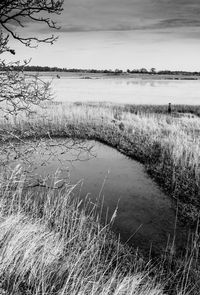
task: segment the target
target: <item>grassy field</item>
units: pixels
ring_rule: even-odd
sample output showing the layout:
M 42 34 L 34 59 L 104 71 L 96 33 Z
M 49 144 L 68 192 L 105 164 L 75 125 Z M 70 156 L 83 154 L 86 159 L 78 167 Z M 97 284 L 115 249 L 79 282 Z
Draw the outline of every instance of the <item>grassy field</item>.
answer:
M 1 253 L 0 283 L 2 281 L 2 293 L 4 289 L 7 294 L 147 294 L 177 294 L 182 295 L 199 293 L 198 233 L 197 229 L 193 240 L 186 250 L 184 258 L 176 258 L 172 252 L 162 255 L 156 264 L 141 256 L 135 251 L 123 246 L 109 230 L 109 225 L 103 227 L 99 225 L 99 218 L 91 204 L 81 204 L 79 200 L 73 196 L 73 187 L 66 186 L 64 190 L 58 194 L 51 191 L 27 191 L 22 188 L 25 177 L 20 169 L 16 168 L 12 175 L 2 175 L 1 184 Z M 155 112 L 151 111 L 147 111 L 148 107 L 134 106 L 116 106 L 109 104 L 61 104 L 49 103 L 46 108 L 38 109 L 28 119 L 23 116 L 15 117 L 1 117 L 0 126 L 0 135 L 2 154 L 9 149 L 14 149 L 14 140 L 33 139 L 59 137 L 69 137 L 87 139 L 95 139 L 114 147 L 123 153 L 145 164 L 146 170 L 169 196 L 179 208 L 178 215 L 180 219 L 194 227 L 198 221 L 200 204 L 199 197 L 199 154 L 200 146 L 199 142 L 200 122 L 197 111 L 190 115 L 191 111 L 190 107 L 184 107 L 184 114 L 180 115 L 177 108 L 173 115 L 167 115 L 164 106 L 162 112 L 155 108 Z
M 131 253 L 129 249 L 121 245 L 118 240 L 109 230 L 110 225 L 100 226 L 96 207 L 88 202 L 83 202 L 73 195 L 74 186 L 67 185 L 60 191 L 43 190 L 43 192 L 30 190 L 23 192 L 23 184 L 26 177 L 19 166 L 9 175 L 4 175 L 4 183 L 1 187 L 1 210 L 0 237 L 1 241 L 0 272 L 0 279 L 1 285 L 0 294 L 123 294 L 150 294 L 154 295 L 163 294 L 162 289 L 155 286 L 155 280 L 148 278 L 148 266 L 144 267 L 143 259 L 136 253 Z
M 121 108 L 125 111 L 137 114 L 142 114 L 146 113 L 147 114 L 151 113 L 162 114 L 166 114 L 167 110 L 167 106 L 165 105 L 126 105 Z M 196 116 L 200 117 L 200 106 L 198 105 L 173 105 L 172 108 L 172 116 L 175 117 L 180 117 L 183 115 L 191 117 L 195 117 Z
M 139 161 L 144 164 L 148 173 L 153 177 L 166 193 L 174 199 L 178 203 L 180 210 L 178 216 L 191 224 L 198 220 L 198 213 L 200 206 L 200 198 L 199 175 L 200 159 L 199 155 L 200 147 L 199 141 L 200 129 L 200 121 L 198 116 L 188 114 L 188 112 L 181 114 L 177 112 L 171 115 L 160 113 L 147 112 L 145 106 L 143 110 L 135 112 L 127 111 L 127 106 L 124 108 L 110 104 L 51 104 L 45 109 L 39 109 L 27 119 L 22 117 L 16 118 L 5 118 L 1 121 L 0 138 L 5 141 L 15 138 L 68 137 L 95 139 L 114 147 L 129 156 Z

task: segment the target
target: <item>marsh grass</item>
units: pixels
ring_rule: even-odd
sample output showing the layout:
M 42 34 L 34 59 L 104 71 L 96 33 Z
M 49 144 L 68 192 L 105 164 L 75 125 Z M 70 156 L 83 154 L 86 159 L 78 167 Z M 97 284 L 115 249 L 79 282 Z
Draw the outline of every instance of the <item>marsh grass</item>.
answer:
M 195 226 L 198 219 L 198 211 L 200 207 L 199 171 L 200 167 L 200 143 L 199 139 L 200 133 L 200 119 L 196 116 L 192 117 L 188 116 L 178 117 L 171 115 L 143 112 L 136 114 L 127 110 L 126 107 L 120 108 L 111 104 L 67 104 L 63 103 L 61 104 L 51 104 L 42 109 L 36 109 L 34 114 L 29 119 L 21 117 L 3 119 L 0 124 L 0 135 L 1 141 L 8 143 L 13 139 L 18 139 L 22 140 L 28 138 L 35 140 L 40 138 L 63 137 L 67 137 L 87 139 L 95 139 L 114 147 L 125 154 L 143 163 L 146 167 L 147 171 L 157 182 L 178 204 L 180 213 L 179 217 Z
M 143 113 L 150 114 L 148 113 L 159 114 L 167 114 L 168 112 L 168 105 L 129 105 L 131 104 L 123 106 L 122 105 L 122 109 L 126 111 L 131 113 L 135 113 L 139 114 Z M 200 106 L 198 105 L 185 105 L 181 104 L 183 105 L 172 105 L 172 116 L 177 117 L 188 117 L 193 118 L 196 116 L 200 117 Z
M 144 266 L 144 262 L 136 250 L 133 254 L 128 247 L 123 246 L 117 238 L 110 230 L 110 224 L 100 225 L 96 207 L 87 200 L 83 203 L 73 193 L 75 186 L 66 185 L 61 191 L 41 190 L 37 194 L 33 191 L 22 190 L 25 177 L 19 165 L 6 181 L 6 185 L 1 186 L 1 198 L 0 247 L 1 251 L 0 260 L 0 280 L 2 290 L 7 294 L 137 294 L 149 294 L 156 295 L 163 294 L 163 288 L 154 279 L 149 277 L 148 266 Z
M 198 252 L 199 244 L 197 230 L 187 249 L 184 258 L 176 260 L 172 245 L 168 245 L 164 253 L 154 261 L 143 257 L 138 250 L 129 248 L 121 243 L 118 237 L 112 233 L 111 226 L 114 221 L 115 215 L 104 225 L 100 224 L 101 214 L 101 204 L 90 203 L 90 199 L 80 200 L 76 191 L 77 185 L 71 185 L 67 184 L 59 190 L 52 190 L 47 187 L 36 190 L 25 185 L 27 176 L 19 165 L 8 175 L 2 175 L 0 191 L 0 200 L 1 204 L 0 217 L 0 293 L 5 294 L 106 294 L 150 295 L 177 294 L 181 295 L 192 294 L 198 294 L 199 287 L 198 262 Z
M 122 246 L 118 239 L 110 232 L 109 224 L 104 226 L 100 225 L 96 207 L 91 207 L 90 203 L 83 203 L 74 196 L 74 186 L 66 186 L 59 194 L 56 190 L 24 191 L 24 174 L 17 170 L 9 177 L 1 179 L 1 241 L 1 278 L 3 289 L 10 294 L 26 293 L 31 294 L 138 294 L 169 294 L 199 294 L 199 241 L 198 226 L 194 235 L 189 238 L 184 257 L 177 257 L 174 245 L 168 245 L 156 263 L 144 260 L 139 256 L 137 251 L 131 251 L 128 247 Z M 27 138 L 34 140 L 57 137 L 88 139 L 95 139 L 114 147 L 128 156 L 140 161 L 145 165 L 147 171 L 179 206 L 179 218 L 193 225 L 198 224 L 200 203 L 199 198 L 199 155 L 200 147 L 199 143 L 200 121 L 198 117 L 192 117 L 188 116 L 180 117 L 144 112 L 135 113 L 109 104 L 51 104 L 42 109 L 35 109 L 33 114 L 28 118 L 22 116 L 13 118 L 1 118 L 0 127 L 1 148 L 3 151 L 14 150 L 16 140 L 24 146 Z

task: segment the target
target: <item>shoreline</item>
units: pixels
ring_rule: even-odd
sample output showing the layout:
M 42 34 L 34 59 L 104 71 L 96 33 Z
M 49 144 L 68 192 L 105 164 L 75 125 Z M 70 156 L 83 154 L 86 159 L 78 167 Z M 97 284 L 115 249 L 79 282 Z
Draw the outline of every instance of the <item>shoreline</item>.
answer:
M 31 73 L 29 74 L 38 73 L 40 77 L 41 76 L 48 76 L 58 78 L 57 76 L 61 77 L 59 78 L 66 77 L 70 78 L 89 79 L 127 79 L 148 80 L 156 80 L 160 81 L 164 80 L 164 81 L 168 80 L 170 81 L 177 80 L 186 81 L 184 80 L 193 81 L 198 81 L 200 80 L 200 76 L 194 75 L 173 74 L 152 74 L 146 73 L 148 74 L 130 73 L 122 73 L 118 74 L 110 73 L 101 73 L 83 72 L 85 71 L 80 72 L 76 72 L 48 71 L 25 71 L 25 73 Z
M 37 108 L 35 113 L 30 116 L 28 122 L 26 117 L 22 115 L 17 118 L 10 117 L 10 120 L 1 118 L 1 122 L 0 143 L 5 143 L 7 150 L 15 148 L 12 141 L 17 139 L 24 144 L 23 140 L 36 140 L 48 138 L 70 138 L 89 139 L 96 140 L 113 147 L 127 156 L 136 160 L 143 164 L 148 174 L 168 196 L 174 199 L 174 210 L 175 208 L 176 198 L 180 198 L 179 211 L 179 217 L 184 222 L 194 226 L 198 221 L 198 215 L 195 215 L 195 208 L 197 209 L 199 205 L 197 188 L 196 186 L 198 173 L 193 166 L 197 162 L 191 162 L 195 153 L 190 156 L 191 150 L 188 144 L 190 142 L 196 145 L 196 141 L 190 141 L 195 138 L 193 131 L 200 128 L 200 121 L 198 117 L 189 118 L 185 117 L 178 118 L 170 116 L 166 114 L 146 113 L 131 113 L 130 111 L 111 106 L 95 105 L 97 106 L 72 104 L 66 105 L 61 104 L 57 105 L 52 104 L 45 109 L 41 109 Z M 163 290 L 170 290 L 168 294 L 177 294 L 175 293 L 170 293 L 173 287 L 177 289 L 180 284 L 186 279 L 193 284 L 194 276 L 198 277 L 198 265 L 196 265 L 195 246 L 198 242 L 194 239 L 188 244 L 187 249 L 176 249 L 175 245 L 167 245 L 166 250 L 161 253 L 153 261 L 151 256 L 146 257 L 147 261 L 142 261 L 148 272 L 148 278 L 157 279 L 161 282 L 164 277 Z M 124 256 L 120 257 L 123 263 L 123 257 L 130 262 L 133 257 L 136 257 L 136 273 L 138 276 L 137 267 L 141 265 L 141 261 L 137 251 L 132 254 L 121 245 L 118 239 L 114 238 L 113 240 L 106 240 L 106 247 L 111 247 L 110 255 L 103 265 L 106 270 L 112 261 L 117 249 L 120 247 Z M 12 191 L 7 190 L 11 198 L 4 197 L 4 200 L 11 201 L 14 206 L 17 199 L 17 193 L 12 202 Z M 41 204 L 33 204 L 39 215 L 40 213 Z M 57 202 L 55 197 L 51 194 L 52 200 L 56 201 L 56 206 L 61 206 L 59 210 L 63 210 L 62 206 Z M 24 202 L 25 208 L 30 201 L 25 200 L 20 196 L 20 202 Z M 184 147 L 180 150 L 178 155 L 174 154 L 174 148 Z M 45 209 L 46 204 L 41 193 L 40 200 L 44 202 Z M 75 212 L 76 216 L 73 220 L 77 220 L 78 211 L 76 208 Z M 187 251 L 185 257 L 181 251 Z M 88 219 L 83 216 L 84 223 Z M 100 224 L 96 227 L 101 231 Z M 51 214 L 47 214 L 47 221 Z M 62 221 L 58 215 L 58 222 Z M 101 243 L 97 235 L 97 242 Z M 79 253 L 75 259 L 79 259 Z M 61 231 L 58 226 L 58 233 Z M 32 197 L 36 197 L 33 192 Z M 56 212 L 54 207 L 52 212 Z M 189 262 L 191 266 L 188 270 Z M 69 219 L 69 225 L 72 223 Z M 170 277 L 173 273 L 173 279 Z M 130 271 L 129 275 L 133 275 Z M 29 205 L 27 210 L 30 210 Z M 113 249 L 113 242 L 115 245 Z
M 129 111 L 109 106 L 88 105 L 86 104 L 80 105 L 72 104 L 72 111 L 77 110 L 83 112 L 87 111 L 85 116 L 83 113 L 83 118 L 77 118 L 75 117 L 71 120 L 67 120 L 65 112 L 59 117 L 60 111 L 66 108 L 68 114 L 67 105 L 54 104 L 49 108 L 54 112 L 47 116 L 45 120 L 41 120 L 37 115 L 33 117 L 32 124 L 25 125 L 27 123 L 19 121 L 19 126 L 15 125 L 15 133 L 7 138 L 7 142 L 14 139 L 14 135 L 22 140 L 28 139 L 51 138 L 71 138 L 96 140 L 116 149 L 125 155 L 143 164 L 147 173 L 159 186 L 175 203 L 180 199 L 178 203 L 180 220 L 187 224 L 188 223 L 194 227 L 198 219 L 198 209 L 200 206 L 196 193 L 198 186 L 195 178 L 192 174 L 194 169 L 186 166 L 182 168 L 178 162 L 174 163 L 170 145 L 163 146 L 162 139 L 158 140 L 156 135 L 152 129 L 150 135 L 138 125 L 135 131 L 133 127 L 121 117 L 129 116 Z M 177 116 L 173 117 L 169 115 L 157 113 L 138 113 L 131 112 L 130 115 L 135 120 L 139 119 L 142 123 L 143 119 L 152 123 L 161 122 L 168 128 L 173 123 L 175 128 L 177 123 L 185 120 L 191 122 L 199 120 L 198 116 Z M 105 112 L 102 117 L 100 113 L 96 118 L 95 109 Z M 103 117 L 111 112 L 114 119 L 107 119 Z M 186 184 L 188 180 L 192 181 L 190 187 Z M 56 108 L 60 110 L 57 115 L 55 112 Z M 54 118 L 51 123 L 51 118 L 52 114 Z M 200 131 L 196 130 L 198 136 Z M 88 118 L 88 111 L 90 114 Z

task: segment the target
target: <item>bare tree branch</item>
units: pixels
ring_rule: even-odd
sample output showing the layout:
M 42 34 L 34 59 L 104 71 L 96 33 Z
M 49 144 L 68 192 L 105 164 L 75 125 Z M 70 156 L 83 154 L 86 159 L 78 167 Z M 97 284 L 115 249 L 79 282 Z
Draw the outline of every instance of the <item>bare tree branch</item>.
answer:
M 15 54 L 15 50 L 9 47 L 10 36 L 27 46 L 32 47 L 37 46 L 38 43 L 43 42 L 52 44 L 57 38 L 52 35 L 42 39 L 33 36 L 25 37 L 16 32 L 14 29 L 13 23 L 22 28 L 24 27 L 23 22 L 25 21 L 29 21 L 46 25 L 50 28 L 57 29 L 59 28 L 56 23 L 48 16 L 54 14 L 58 15 L 62 12 L 63 0 L 0 0 L 0 54 L 6 52 L 10 52 L 11 54 Z M 31 105 L 38 105 L 45 100 L 49 100 L 51 98 L 50 91 L 50 83 L 45 83 L 37 76 L 28 76 L 24 74 L 24 68 L 28 63 L 26 62 L 16 70 L 16 66 L 20 66 L 19 62 L 7 64 L 0 59 L 0 110 L 10 114 L 16 114 L 21 111 L 30 112 Z
M 43 42 L 52 44 L 57 38 L 53 35 L 49 37 L 44 38 L 40 38 L 32 36 L 25 38 L 13 29 L 13 22 L 19 27 L 24 27 L 23 22 L 26 21 L 36 22 L 42 23 L 46 25 L 50 28 L 59 29 L 59 27 L 55 21 L 48 17 L 48 15 L 54 14 L 60 15 L 63 9 L 62 7 L 64 0 L 5 0 L 1 0 L 0 9 L 0 26 L 1 34 L 10 36 L 19 41 L 25 45 L 31 47 L 35 47 L 38 43 Z
M 8 64 L 1 62 L 0 67 L 4 70 L 0 72 L 0 110 L 7 114 L 16 115 L 20 112 L 26 112 L 26 114 L 30 114 L 32 105 L 40 105 L 44 101 L 50 100 L 51 98 L 50 86 L 50 82 L 44 82 L 40 79 L 38 75 L 30 75 L 24 74 L 24 68 L 28 63 L 27 61 L 22 65 L 19 64 L 19 62 Z M 15 67 L 20 65 L 20 70 L 16 70 Z
M 31 36 L 25 37 L 23 34 L 24 23 L 27 22 L 43 24 L 49 28 L 58 29 L 59 27 L 51 18 L 52 15 L 59 15 L 62 11 L 63 0 L 0 0 L 0 55 L 6 52 L 8 52 L 14 55 L 16 51 L 8 45 L 11 37 L 29 47 L 36 47 L 41 42 L 49 43 L 51 44 L 58 38 L 53 35 L 43 38 L 39 38 L 35 36 Z M 34 105 L 41 105 L 42 102 L 50 100 L 52 98 L 50 88 L 50 83 L 42 81 L 38 75 L 27 75 L 24 71 L 24 67 L 31 61 L 23 62 L 25 63 L 16 62 L 8 63 L 0 58 L 0 116 L 3 122 L 7 120 L 11 115 L 15 119 L 17 115 L 22 113 L 28 115 L 32 114 Z M 9 138 L 15 138 L 19 141 L 23 140 L 15 132 L 14 125 L 7 129 L 5 124 L 0 125 L 0 139 L 1 143 L 0 148 L 0 154 L 6 153 L 8 158 L 10 154 L 15 148 L 15 146 Z M 6 145 L 2 148 L 2 142 L 6 140 Z

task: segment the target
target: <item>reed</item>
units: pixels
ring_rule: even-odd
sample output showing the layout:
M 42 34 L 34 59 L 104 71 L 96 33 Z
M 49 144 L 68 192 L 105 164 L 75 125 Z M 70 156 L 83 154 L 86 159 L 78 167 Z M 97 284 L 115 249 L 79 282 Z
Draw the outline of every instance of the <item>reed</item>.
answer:
M 1 245 L 1 260 L 0 281 L 2 285 L 2 290 L 10 294 L 20 294 L 24 292 L 34 294 L 153 294 L 177 294 L 181 295 L 192 294 L 198 294 L 199 286 L 199 253 L 198 229 L 189 241 L 184 257 L 178 259 L 174 254 L 174 247 L 169 245 L 159 259 L 159 264 L 154 265 L 149 261 L 143 260 L 137 251 L 133 251 L 122 245 L 119 241 L 110 231 L 109 225 L 101 226 L 99 222 L 100 218 L 97 213 L 96 207 L 91 207 L 91 203 L 82 203 L 74 194 L 74 186 L 66 186 L 60 194 L 50 190 L 44 191 L 26 191 L 24 186 L 25 176 L 18 167 L 10 177 L 1 176 L 1 221 L 0 225 Z M 15 143 L 26 144 L 26 139 L 35 140 L 42 138 L 63 137 L 68 138 L 95 139 L 112 146 L 127 155 L 142 162 L 145 166 L 147 171 L 167 193 L 177 201 L 179 206 L 179 217 L 193 225 L 198 224 L 199 196 L 199 139 L 200 121 L 198 117 L 192 116 L 177 117 L 172 115 L 142 112 L 136 114 L 124 108 L 107 104 L 51 104 L 41 109 L 36 108 L 28 120 L 25 116 L 1 118 L 0 129 L 1 151 L 7 155 L 9 161 L 15 153 Z
M 64 104 L 51 104 L 42 109 L 36 109 L 34 114 L 28 119 L 22 116 L 21 117 L 4 119 L 0 122 L 0 138 L 5 142 L 15 138 L 22 140 L 27 138 L 34 139 L 48 137 L 68 137 L 98 140 L 114 147 L 129 156 L 141 162 L 145 165 L 147 171 L 165 191 L 169 195 L 178 202 L 180 215 L 179 215 L 184 221 L 194 225 L 198 219 L 198 211 L 200 208 L 200 188 L 199 184 L 200 150 L 199 138 L 200 130 L 200 121 L 198 117 L 194 116 L 174 117 L 173 114 L 142 113 L 136 114 L 129 112 L 121 107 L 120 109 L 110 104 Z
M 110 224 L 100 225 L 96 207 L 87 200 L 83 202 L 74 194 L 74 186 L 66 185 L 62 190 L 54 191 L 46 189 L 37 191 L 28 188 L 24 185 L 26 176 L 18 165 L 1 187 L 0 237 L 1 241 L 0 272 L 1 292 L 7 294 L 134 294 L 150 294 L 154 295 L 163 294 L 162 287 L 153 279 L 149 277 L 147 270 L 144 266 L 144 262 L 137 252 L 132 253 L 128 247 L 123 246 L 110 230 Z

